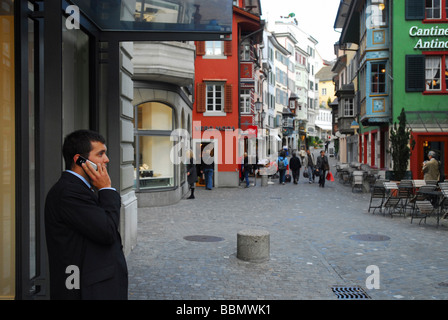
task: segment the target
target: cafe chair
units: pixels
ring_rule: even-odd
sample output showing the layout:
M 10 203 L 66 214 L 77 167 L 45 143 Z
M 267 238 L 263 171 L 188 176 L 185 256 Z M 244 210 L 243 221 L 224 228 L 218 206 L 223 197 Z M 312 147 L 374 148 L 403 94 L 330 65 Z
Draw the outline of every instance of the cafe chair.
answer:
M 372 213 L 374 214 L 376 209 L 381 209 L 385 200 L 386 190 L 383 184 L 375 183 L 375 184 L 372 188 L 371 192 L 371 196 L 369 204 L 368 212 L 370 213 L 370 210 L 373 209 Z M 380 199 L 378 200 L 373 200 L 375 199 Z
M 402 180 L 398 186 L 397 197 L 400 198 L 400 206 L 402 209 L 404 214 L 406 211 L 407 206 L 408 208 L 408 204 L 410 206 L 409 202 L 411 199 L 414 193 L 414 185 L 412 180 Z M 412 205 L 411 208 L 412 210 Z
M 426 200 L 422 201 L 418 201 L 416 204 L 418 210 L 414 211 L 411 217 L 411 224 L 414 218 L 420 218 L 419 224 L 420 226 L 421 221 L 424 220 L 426 225 L 426 218 L 431 216 L 434 212 L 436 210 L 430 201 Z
M 394 213 L 398 213 L 400 214 L 402 213 L 400 209 L 399 208 L 400 198 L 397 197 L 392 194 L 390 194 L 387 198 L 382 207 L 382 211 L 384 216 L 386 213 L 390 214 L 391 218 L 392 218 Z
M 444 190 L 448 190 L 448 182 L 439 182 L 438 184 L 439 188 L 443 191 Z
M 417 210 L 417 203 L 421 202 L 422 201 L 426 201 L 427 199 L 427 195 L 424 194 L 425 191 L 435 191 L 436 187 L 436 185 L 424 185 L 419 188 L 419 189 L 412 197 L 409 201 L 410 206 L 412 207 L 411 214 L 412 216 Z

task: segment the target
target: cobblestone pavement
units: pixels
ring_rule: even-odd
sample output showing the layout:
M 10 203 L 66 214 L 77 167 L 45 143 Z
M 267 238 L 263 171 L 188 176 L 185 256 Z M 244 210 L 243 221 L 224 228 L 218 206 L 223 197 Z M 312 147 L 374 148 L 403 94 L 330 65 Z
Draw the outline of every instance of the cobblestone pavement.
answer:
M 325 188 L 319 188 L 318 183 L 310 184 L 301 176 L 298 186 L 291 183 L 282 186 L 277 183 L 262 187 L 260 178 L 256 186 L 249 188 L 216 188 L 210 191 L 198 187 L 195 200 L 183 200 L 171 206 L 139 209 L 138 226 L 138 245 L 127 258 L 129 271 L 129 300 L 231 300 L 235 299 L 254 300 L 334 300 L 338 298 L 332 291 L 333 286 L 362 287 L 371 299 L 391 300 L 400 299 L 439 300 L 448 298 L 448 228 L 442 225 L 437 228 L 434 220 L 428 219 L 427 224 L 410 223 L 410 217 L 397 216 L 391 217 L 367 212 L 370 195 L 352 191 L 350 187 L 336 182 L 327 182 Z M 246 229 L 258 229 L 270 231 L 270 260 L 260 263 L 245 262 L 236 258 L 237 242 L 237 232 Z M 377 266 L 379 273 L 379 289 L 367 289 L 366 280 L 371 274 L 366 272 L 366 268 L 372 265 Z M 390 237 L 379 241 L 367 241 L 357 240 L 352 236 L 379 235 Z M 215 241 L 188 241 L 183 237 L 198 235 L 218 237 Z

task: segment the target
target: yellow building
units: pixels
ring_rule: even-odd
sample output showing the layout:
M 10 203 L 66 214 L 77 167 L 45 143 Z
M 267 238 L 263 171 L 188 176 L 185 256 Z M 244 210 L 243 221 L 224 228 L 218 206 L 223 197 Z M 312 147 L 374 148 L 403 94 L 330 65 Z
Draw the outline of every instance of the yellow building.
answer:
M 316 75 L 316 79 L 318 80 L 319 100 L 319 107 L 325 106 L 325 108 L 329 108 L 328 104 L 328 100 L 333 101 L 335 98 L 335 86 L 333 80 L 335 73 L 331 72 L 333 65 L 324 65 L 318 72 Z

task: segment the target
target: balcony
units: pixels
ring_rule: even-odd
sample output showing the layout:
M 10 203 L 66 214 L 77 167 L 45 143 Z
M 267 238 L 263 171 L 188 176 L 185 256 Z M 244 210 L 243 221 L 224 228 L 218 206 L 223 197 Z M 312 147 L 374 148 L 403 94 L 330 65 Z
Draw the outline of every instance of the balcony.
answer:
M 195 48 L 194 44 L 179 42 L 136 42 L 134 45 L 134 56 L 132 61 L 134 65 L 134 80 L 145 80 L 170 83 L 180 86 L 187 86 L 193 84 L 194 80 L 194 58 Z

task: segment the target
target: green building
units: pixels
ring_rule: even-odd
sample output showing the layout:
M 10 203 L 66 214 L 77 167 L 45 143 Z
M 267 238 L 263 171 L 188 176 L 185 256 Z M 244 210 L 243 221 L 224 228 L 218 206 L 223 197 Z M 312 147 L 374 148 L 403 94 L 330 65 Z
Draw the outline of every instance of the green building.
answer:
M 392 33 L 391 41 L 392 71 L 393 82 L 392 97 L 393 104 L 392 113 L 393 122 L 397 122 L 400 111 L 404 108 L 408 125 L 411 130 L 415 144 L 411 155 L 410 167 L 414 179 L 422 179 L 423 175 L 421 171 L 423 161 L 427 159 L 427 153 L 431 150 L 435 151 L 444 165 L 445 176 L 448 172 L 448 21 L 448 0 L 433 1 L 415 0 L 408 0 L 404 1 L 391 1 Z

